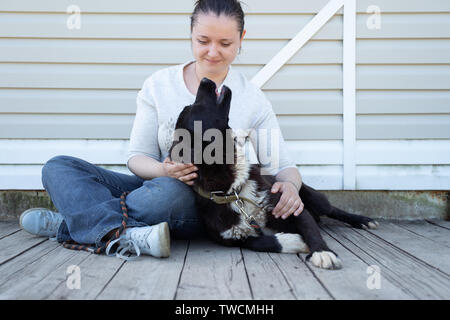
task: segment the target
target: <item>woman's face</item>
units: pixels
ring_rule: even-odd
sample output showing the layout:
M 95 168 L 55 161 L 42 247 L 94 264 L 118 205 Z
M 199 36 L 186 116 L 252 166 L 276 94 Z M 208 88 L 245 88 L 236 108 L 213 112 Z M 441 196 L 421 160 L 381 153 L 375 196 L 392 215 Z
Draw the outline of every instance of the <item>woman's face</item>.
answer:
M 228 71 L 228 67 L 234 60 L 241 45 L 241 42 L 245 34 L 245 29 L 241 38 L 238 28 L 238 23 L 234 18 L 223 15 L 217 16 L 212 13 L 204 14 L 202 13 L 197 16 L 197 20 L 192 29 L 192 49 L 194 58 L 201 67 L 201 69 L 209 73 L 215 73 L 220 74 Z

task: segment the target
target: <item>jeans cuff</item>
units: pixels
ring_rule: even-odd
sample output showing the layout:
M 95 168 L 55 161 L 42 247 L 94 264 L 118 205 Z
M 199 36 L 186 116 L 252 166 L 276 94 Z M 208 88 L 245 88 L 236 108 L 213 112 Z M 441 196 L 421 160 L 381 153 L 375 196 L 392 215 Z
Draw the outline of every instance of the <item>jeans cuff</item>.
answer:
M 115 229 L 117 229 L 121 227 L 121 223 L 103 229 L 97 237 L 95 241 L 95 243 L 96 247 L 100 247 L 106 244 L 108 242 L 103 240 L 102 240 L 108 233 Z M 126 225 L 127 229 L 129 227 L 143 227 L 148 226 L 148 225 L 142 222 L 138 222 L 133 220 L 134 221 L 128 221 Z
M 60 225 L 57 232 L 56 236 L 56 240 L 60 243 L 67 241 L 71 241 L 72 239 L 70 236 L 66 222 L 63 220 Z

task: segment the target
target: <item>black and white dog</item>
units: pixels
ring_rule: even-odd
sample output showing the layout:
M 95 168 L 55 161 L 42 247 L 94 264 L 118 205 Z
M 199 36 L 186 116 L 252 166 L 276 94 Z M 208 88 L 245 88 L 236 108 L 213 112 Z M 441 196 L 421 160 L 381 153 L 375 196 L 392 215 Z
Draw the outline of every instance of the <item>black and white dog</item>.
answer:
M 329 249 L 322 237 L 317 223 L 321 214 L 345 222 L 356 228 L 378 228 L 378 223 L 370 218 L 348 213 L 332 206 L 324 195 L 303 183 L 299 195 L 304 204 L 304 211 L 298 216 L 292 215 L 285 220 L 277 219 L 272 215 L 272 211 L 280 199 L 281 193 L 272 194 L 270 190 L 275 181 L 275 176 L 261 175 L 260 165 L 250 164 L 246 161 L 242 141 L 238 140 L 228 124 L 231 98 L 232 94 L 230 89 L 224 86 L 219 97 L 215 94 L 216 87 L 215 82 L 203 77 L 194 104 L 185 107 L 179 116 L 174 131 L 182 129 L 190 135 L 188 142 L 190 149 L 179 148 L 184 139 L 174 139 L 169 155 L 173 159 L 198 159 L 211 142 L 201 140 L 200 150 L 195 151 L 194 135 L 196 130 L 194 122 L 201 121 L 201 135 L 210 128 L 220 132 L 223 140 L 223 150 L 220 161 L 212 163 L 192 161 L 198 168 L 197 177 L 194 181 L 198 209 L 210 237 L 222 245 L 243 247 L 258 251 L 292 253 L 309 253 L 307 260 L 317 267 L 328 269 L 342 268 L 341 261 L 334 252 Z M 233 161 L 226 161 L 229 154 L 233 155 Z M 226 139 L 232 143 L 225 143 Z

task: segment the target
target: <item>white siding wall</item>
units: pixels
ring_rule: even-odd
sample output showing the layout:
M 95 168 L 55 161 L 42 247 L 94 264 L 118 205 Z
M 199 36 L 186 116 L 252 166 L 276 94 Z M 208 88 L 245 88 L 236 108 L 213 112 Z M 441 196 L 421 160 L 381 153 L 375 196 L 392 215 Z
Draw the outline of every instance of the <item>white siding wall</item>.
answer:
M 135 111 L 135 97 L 145 78 L 156 70 L 191 59 L 189 36 L 189 19 L 193 1 L 182 0 L 156 1 L 144 0 L 114 1 L 74 0 L 64 1 L 0 0 L 0 189 L 42 189 L 40 178 L 42 165 L 54 155 L 67 154 L 123 172 L 129 136 Z M 357 0 L 356 137 L 357 189 L 412 190 L 450 190 L 450 0 Z M 305 181 L 319 189 L 342 189 L 343 174 L 342 119 L 342 21 L 342 9 L 263 87 L 278 116 L 282 130 Z M 329 0 L 302 1 L 292 0 L 245 0 L 247 36 L 241 54 L 235 61 L 235 66 L 251 79 Z M 81 28 L 69 30 L 66 26 L 68 16 L 65 9 L 74 4 L 81 8 Z M 365 25 L 369 15 L 365 12 L 370 5 L 377 5 L 381 10 L 381 29 L 371 30 Z

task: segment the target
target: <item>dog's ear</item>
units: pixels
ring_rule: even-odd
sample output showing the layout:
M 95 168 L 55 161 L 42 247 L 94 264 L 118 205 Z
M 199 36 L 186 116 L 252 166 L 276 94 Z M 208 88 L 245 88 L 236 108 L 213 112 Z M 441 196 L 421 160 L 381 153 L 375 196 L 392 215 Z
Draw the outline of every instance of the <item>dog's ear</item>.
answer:
M 230 89 L 226 86 L 224 85 L 222 88 L 220 95 L 217 102 L 218 106 L 223 114 L 227 117 L 228 117 L 230 109 L 232 93 Z
M 217 97 L 215 92 L 216 88 L 216 86 L 215 82 L 205 77 L 201 80 L 201 81 L 198 89 L 196 99 L 194 103 L 194 104 L 198 104 L 206 106 L 215 105 Z

